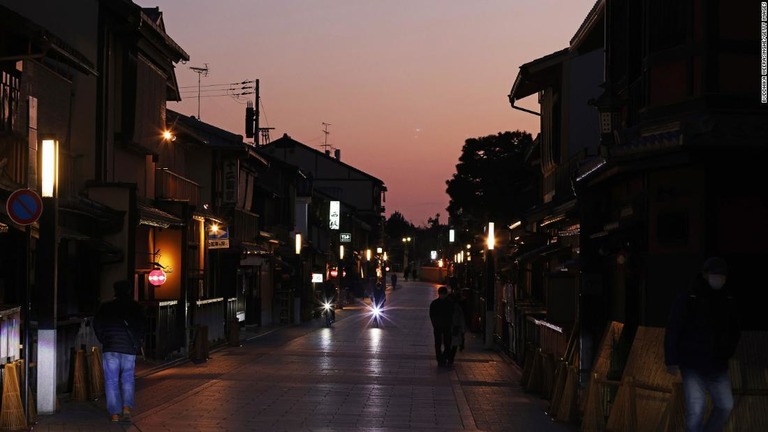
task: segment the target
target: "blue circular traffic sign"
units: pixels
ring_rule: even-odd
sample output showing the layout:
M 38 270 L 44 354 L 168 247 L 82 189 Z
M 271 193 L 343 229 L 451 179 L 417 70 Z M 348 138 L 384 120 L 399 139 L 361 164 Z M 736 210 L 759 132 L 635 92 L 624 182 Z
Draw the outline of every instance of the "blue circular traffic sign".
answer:
M 37 221 L 41 215 L 43 206 L 40 196 L 34 191 L 30 189 L 18 189 L 10 195 L 6 203 L 6 211 L 13 222 L 20 225 L 28 225 Z

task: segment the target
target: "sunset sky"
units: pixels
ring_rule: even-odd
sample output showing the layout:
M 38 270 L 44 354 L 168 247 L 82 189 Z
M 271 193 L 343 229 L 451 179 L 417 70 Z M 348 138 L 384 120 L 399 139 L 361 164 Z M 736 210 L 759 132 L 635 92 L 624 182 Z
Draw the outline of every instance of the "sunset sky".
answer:
M 519 129 L 536 134 L 539 128 L 538 117 L 511 108 L 507 98 L 520 65 L 566 47 L 595 0 L 190 0 L 133 0 L 143 7 L 160 6 L 168 33 L 190 56 L 190 62 L 177 65 L 177 76 L 184 101 L 167 105 L 171 109 L 197 117 L 198 108 L 198 77 L 201 85 L 200 120 L 244 136 L 244 112 L 247 100 L 253 101 L 253 95 L 239 97 L 219 96 L 226 84 L 259 78 L 261 102 L 260 127 L 271 127 L 272 140 L 286 134 L 321 151 L 325 138 L 323 123 L 328 123 L 327 143 L 341 150 L 341 160 L 386 182 L 386 216 L 398 210 L 415 225 L 425 225 L 427 218 L 439 213 L 441 222 L 447 223 L 445 181 L 452 176 L 465 139 Z M 524 107 L 538 109 L 535 96 L 523 102 Z M 203 77 L 191 69 L 207 65 L 209 72 Z

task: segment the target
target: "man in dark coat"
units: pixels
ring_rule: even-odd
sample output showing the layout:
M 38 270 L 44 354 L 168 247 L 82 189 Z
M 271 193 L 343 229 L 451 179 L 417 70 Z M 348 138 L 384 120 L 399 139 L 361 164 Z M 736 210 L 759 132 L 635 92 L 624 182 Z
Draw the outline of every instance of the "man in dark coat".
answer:
M 442 286 L 438 288 L 438 297 L 431 302 L 429 312 L 430 318 L 433 328 L 436 358 L 439 366 L 446 366 L 451 356 L 452 329 L 454 305 L 452 301 L 448 298 L 448 290 L 446 286 Z
M 130 415 L 134 405 L 135 384 L 134 380 L 135 362 L 136 356 L 141 350 L 145 333 L 146 317 L 144 310 L 132 297 L 133 291 L 133 286 L 127 279 L 113 283 L 115 299 L 102 304 L 94 318 L 93 325 L 96 335 L 102 346 L 103 353 L 102 358 L 107 409 L 112 422 L 125 421 L 130 421 Z
M 701 273 L 697 275 L 691 288 L 679 294 L 672 307 L 665 335 L 665 363 L 670 374 L 681 373 L 685 403 L 686 427 L 688 431 L 721 431 L 726 424 L 734 404 L 728 369 L 729 359 L 734 355 L 740 336 L 737 307 L 730 287 L 726 282 L 728 269 L 725 261 L 717 256 L 704 261 Z M 712 401 L 712 410 L 708 420 L 704 419 L 707 391 Z
M 382 308 L 386 300 L 386 290 L 381 282 L 377 282 L 373 290 L 372 295 L 372 299 L 378 308 Z

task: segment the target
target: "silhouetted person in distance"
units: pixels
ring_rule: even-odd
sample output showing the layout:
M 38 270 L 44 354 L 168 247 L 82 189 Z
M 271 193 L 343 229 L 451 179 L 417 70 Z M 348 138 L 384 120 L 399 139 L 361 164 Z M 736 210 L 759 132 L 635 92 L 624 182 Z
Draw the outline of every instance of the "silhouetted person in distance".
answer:
M 735 353 L 740 337 L 739 315 L 731 288 L 727 283 L 728 268 L 725 261 L 716 256 L 706 260 L 690 288 L 681 292 L 676 298 L 671 309 L 665 335 L 665 363 L 670 374 L 681 373 L 685 404 L 686 431 L 721 431 L 726 424 L 734 405 L 729 370 L 729 360 Z M 712 409 L 708 419 L 704 417 L 707 404 L 707 392 L 711 400 Z
M 379 308 L 382 308 L 386 300 L 386 291 L 384 287 L 381 282 L 377 282 L 373 290 L 372 299 Z
M 451 294 L 457 294 L 459 290 L 459 283 L 458 279 L 456 275 L 452 275 L 448 277 L 448 283 L 451 289 Z
M 449 365 L 453 364 L 457 351 L 463 351 L 464 347 L 466 327 L 465 314 L 460 302 L 459 293 L 456 290 L 449 295 L 449 299 L 453 305 L 451 328 L 451 347 L 450 354 L 446 360 Z
M 130 421 L 131 412 L 134 406 L 135 383 L 134 378 L 136 355 L 141 352 L 145 332 L 146 316 L 144 311 L 140 304 L 132 299 L 133 285 L 127 279 L 113 283 L 115 298 L 101 305 L 94 318 L 93 325 L 96 335 L 103 348 L 102 358 L 107 409 L 112 422 Z
M 404 269 L 404 277 L 405 281 L 408 281 L 410 270 L 410 266 L 406 266 Z
M 397 281 L 397 274 L 393 272 L 390 277 L 391 281 L 392 288 L 393 290 L 396 289 Z
M 448 297 L 448 290 L 446 286 L 440 286 L 438 289 L 438 298 L 434 299 L 430 304 L 429 314 L 433 329 L 436 359 L 439 366 L 446 366 L 451 358 L 452 330 L 454 304 Z

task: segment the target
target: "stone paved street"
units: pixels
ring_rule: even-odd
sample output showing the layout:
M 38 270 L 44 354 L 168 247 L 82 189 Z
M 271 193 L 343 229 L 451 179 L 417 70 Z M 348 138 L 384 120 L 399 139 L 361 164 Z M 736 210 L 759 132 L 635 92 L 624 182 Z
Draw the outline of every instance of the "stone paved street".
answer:
M 436 285 L 412 281 L 399 283 L 397 290 L 388 292 L 386 319 L 381 329 L 371 326 L 364 302 L 337 312 L 337 322 L 329 329 L 323 327 L 320 319 L 300 325 L 241 334 L 242 346 L 214 349 L 209 360 L 202 363 L 184 362 L 157 370 L 140 369 L 137 373 L 137 401 L 132 424 L 108 423 L 103 401 L 70 402 L 63 398 L 60 413 L 40 417 L 35 431 L 212 431 L 460 431 L 575 431 L 575 427 L 554 422 L 545 414 L 547 402 L 536 395 L 524 393 L 519 384 L 520 370 L 497 352 L 484 350 L 481 336 L 468 333 L 468 349 L 459 353 L 452 368 L 439 368 L 435 360 L 428 311 L 429 302 L 436 296 Z

